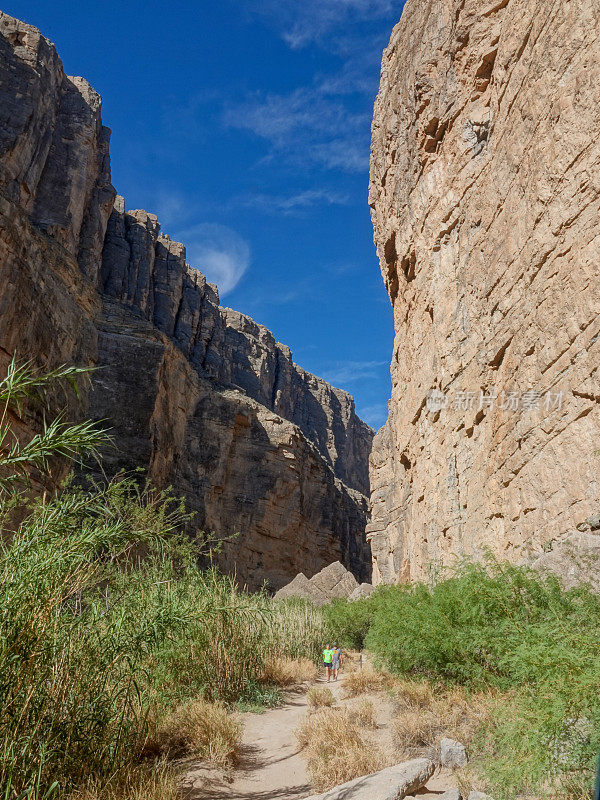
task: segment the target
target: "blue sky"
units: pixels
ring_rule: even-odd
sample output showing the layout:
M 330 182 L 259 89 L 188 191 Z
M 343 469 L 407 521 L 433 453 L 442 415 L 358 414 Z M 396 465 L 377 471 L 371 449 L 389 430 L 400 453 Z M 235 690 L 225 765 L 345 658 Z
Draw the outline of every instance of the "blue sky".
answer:
M 187 0 L 107 3 L 103 0 L 5 0 L 2 9 L 39 27 L 56 45 L 68 74 L 83 75 L 103 97 L 103 120 L 112 130 L 111 150 L 113 183 L 130 208 L 144 208 L 158 215 L 163 231 L 187 245 L 188 261 L 220 285 L 222 304 L 241 310 L 271 329 L 277 339 L 292 347 L 296 363 L 354 394 L 359 414 L 376 428 L 386 420 L 393 328 L 390 304 L 379 274 L 367 201 L 370 124 L 382 51 L 400 14 L 404 0 L 222 0 L 210 3 Z

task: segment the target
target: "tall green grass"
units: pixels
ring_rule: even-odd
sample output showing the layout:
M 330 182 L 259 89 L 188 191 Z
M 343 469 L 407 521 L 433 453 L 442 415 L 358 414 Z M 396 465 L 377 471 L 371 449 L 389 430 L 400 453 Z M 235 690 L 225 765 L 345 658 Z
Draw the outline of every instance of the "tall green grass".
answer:
M 492 689 L 500 697 L 491 723 L 479 733 L 477 768 L 487 776 L 498 799 L 524 796 L 584 798 L 592 784 L 595 759 L 600 746 L 600 598 L 586 586 L 566 592 L 555 577 L 542 577 L 528 569 L 490 560 L 484 564 L 462 564 L 452 576 L 432 586 L 416 585 L 382 587 L 372 597 L 355 603 L 336 603 L 325 611 L 331 627 L 341 620 L 341 634 L 350 645 L 361 639 L 393 673 L 460 685 L 473 690 Z
M 233 580 L 212 570 L 200 571 L 196 563 L 196 549 L 177 534 L 183 513 L 167 497 L 148 490 L 140 492 L 131 480 L 89 490 L 67 489 L 49 503 L 36 502 L 10 542 L 0 548 L 0 783 L 7 797 L 41 797 L 49 791 L 83 784 L 89 776 L 108 779 L 126 764 L 140 760 L 152 718 L 186 699 L 199 696 L 231 703 L 245 699 L 256 700 L 265 659 L 276 654 L 316 657 L 320 640 L 320 612 L 302 605 L 276 603 L 262 593 L 250 595 L 238 589 Z
M 120 478 L 106 485 L 66 486 L 51 499 L 28 500 L 22 492 L 28 487 L 28 469 L 50 471 L 54 457 L 93 453 L 104 435 L 95 426 L 48 423 L 40 435 L 24 443 L 11 434 L 11 419 L 21 416 L 23 403 L 43 400 L 47 382 L 77 377 L 68 367 L 44 377 L 12 362 L 5 382 L 0 382 L 0 514 L 5 532 L 0 544 L 0 790 L 4 800 L 39 800 L 72 794 L 102 796 L 106 786 L 131 785 L 153 727 L 175 707 L 198 695 L 232 704 L 244 698 L 256 700 L 265 659 L 271 655 L 317 656 L 322 620 L 320 613 L 304 605 L 275 603 L 264 594 L 249 595 L 239 590 L 234 581 L 211 570 L 201 571 L 196 563 L 203 541 L 192 542 L 180 534 L 188 518 L 182 505 L 165 492 L 156 491 L 131 478 Z

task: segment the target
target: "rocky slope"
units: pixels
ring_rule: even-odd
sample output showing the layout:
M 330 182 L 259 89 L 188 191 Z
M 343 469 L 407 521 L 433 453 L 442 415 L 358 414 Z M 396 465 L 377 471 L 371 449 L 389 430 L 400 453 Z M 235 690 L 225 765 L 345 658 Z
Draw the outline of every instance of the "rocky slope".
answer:
M 374 582 L 423 578 L 430 563 L 448 563 L 453 553 L 481 554 L 486 547 L 501 557 L 520 558 L 574 527 L 598 508 L 600 305 L 600 7 L 595 0 L 489 0 L 409 0 L 384 56 L 372 132 L 370 201 L 382 274 L 394 308 L 395 336 L 392 369 L 393 388 L 388 422 L 376 437 L 371 463 L 373 513 L 369 531 L 374 554 Z
M 373 432 L 356 416 L 352 397 L 295 366 L 288 348 L 276 342 L 270 332 L 244 315 L 220 307 L 216 288 L 185 263 L 185 247 L 161 234 L 157 218 L 142 211 L 127 212 L 110 183 L 109 135 L 100 118 L 100 98 L 84 79 L 66 76 L 53 46 L 35 29 L 0 12 L 0 311 L 0 358 L 4 364 L 15 353 L 48 367 L 65 362 L 99 366 L 81 407 L 70 397 L 70 416 L 88 414 L 109 422 L 117 447 L 106 454 L 106 472 L 143 466 L 158 485 L 172 484 L 197 513 L 196 527 L 215 532 L 225 540 L 221 563 L 253 587 L 267 580 L 277 589 L 301 571 L 311 574 L 339 559 L 362 580 L 370 574 L 370 553 L 364 537 L 368 483 L 367 462 Z M 41 423 L 32 409 L 14 427 L 25 437 Z

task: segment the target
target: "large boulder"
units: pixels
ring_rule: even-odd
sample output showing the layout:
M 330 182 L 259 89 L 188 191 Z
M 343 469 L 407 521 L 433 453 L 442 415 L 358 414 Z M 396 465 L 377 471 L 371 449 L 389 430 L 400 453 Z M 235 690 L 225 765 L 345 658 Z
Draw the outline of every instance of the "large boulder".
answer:
M 363 599 L 369 596 L 374 592 L 375 588 L 372 584 L 368 583 L 361 583 L 347 598 L 349 602 L 353 602 L 358 600 Z
M 334 788 L 322 794 L 312 796 L 306 800 L 402 800 L 425 785 L 435 772 L 436 762 L 426 758 L 419 758 L 390 767 L 373 774 L 361 777 Z
M 600 535 L 576 531 L 569 534 L 560 541 L 554 543 L 550 551 L 542 554 L 533 561 L 532 568 L 543 574 L 556 574 L 567 589 L 588 583 L 596 591 L 600 591 Z
M 283 599 L 291 597 L 299 597 L 309 600 L 317 605 L 323 605 L 334 599 L 350 598 L 363 587 L 368 586 L 368 584 L 359 585 L 353 574 L 337 561 L 326 567 L 309 579 L 302 573 L 298 574 L 291 582 L 279 590 L 275 595 L 275 599 Z
M 441 739 L 440 748 L 440 759 L 442 766 L 454 769 L 464 767 L 467 763 L 467 756 L 465 746 L 459 742 L 445 737 Z

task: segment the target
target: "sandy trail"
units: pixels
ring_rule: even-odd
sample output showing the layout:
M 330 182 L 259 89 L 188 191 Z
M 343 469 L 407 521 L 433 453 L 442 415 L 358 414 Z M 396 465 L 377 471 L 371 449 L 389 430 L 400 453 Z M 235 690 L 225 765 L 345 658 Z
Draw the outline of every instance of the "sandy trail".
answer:
M 190 765 L 182 783 L 184 800 L 302 800 L 315 792 L 311 788 L 305 762 L 294 733 L 308 710 L 306 688 L 288 694 L 286 704 L 260 714 L 248 713 L 243 715 L 243 730 L 240 761 L 231 775 L 224 775 L 200 762 Z M 377 709 L 378 739 L 384 749 L 391 747 L 391 726 L 392 706 L 386 696 L 369 694 Z M 434 800 L 447 789 L 457 787 L 454 777 L 448 770 L 441 770 L 416 797 L 420 800 Z M 355 700 L 340 700 L 342 681 L 328 683 L 321 678 L 314 686 L 328 685 L 340 705 L 352 704 Z
M 242 738 L 241 757 L 231 777 L 217 776 L 201 764 L 193 765 L 186 775 L 182 784 L 185 800 L 293 800 L 310 796 L 311 792 L 307 770 L 294 732 L 306 714 L 308 707 L 305 689 L 289 694 L 285 705 L 258 714 L 248 713 L 243 716 L 244 727 Z M 329 683 L 334 696 L 338 697 L 341 683 Z M 313 685 L 327 685 L 325 681 L 321 680 Z

